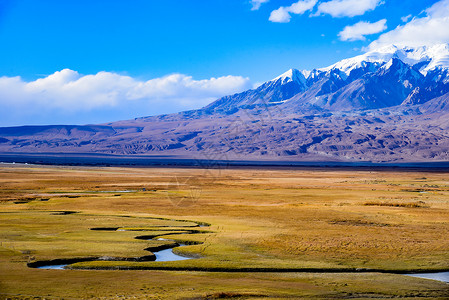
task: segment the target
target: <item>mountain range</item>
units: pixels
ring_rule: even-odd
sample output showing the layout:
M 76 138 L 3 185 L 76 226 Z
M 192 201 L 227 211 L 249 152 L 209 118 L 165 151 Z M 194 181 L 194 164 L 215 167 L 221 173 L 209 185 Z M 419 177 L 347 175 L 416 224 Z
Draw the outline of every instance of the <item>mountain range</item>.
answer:
M 165 115 L 145 117 L 96 125 L 61 125 L 6 127 L 0 128 L 0 153 L 86 153 L 128 155 L 168 155 L 172 157 L 225 160 L 344 161 L 399 162 L 449 161 L 449 45 L 443 44 L 428 47 L 389 46 L 338 62 L 326 68 L 304 71 L 292 69 L 254 89 L 223 97 L 200 109 Z

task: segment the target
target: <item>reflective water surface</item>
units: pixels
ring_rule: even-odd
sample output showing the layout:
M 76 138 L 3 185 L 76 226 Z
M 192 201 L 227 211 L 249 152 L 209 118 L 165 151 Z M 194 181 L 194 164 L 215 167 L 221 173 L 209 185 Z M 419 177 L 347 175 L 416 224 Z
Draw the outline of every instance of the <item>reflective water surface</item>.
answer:
M 406 274 L 406 275 L 414 277 L 429 279 L 441 281 L 448 283 L 449 283 L 449 272 L 439 272 L 437 273 L 430 273 L 412 274 Z
M 167 249 L 159 251 L 153 252 L 154 253 L 156 257 L 156 261 L 175 261 L 191 259 L 193 258 L 181 256 L 174 253 L 173 252 L 173 248 L 169 248 L 171 249 Z M 180 246 L 185 246 L 181 244 Z
M 63 268 L 69 264 L 62 264 L 58 265 L 47 265 L 38 267 L 38 269 L 62 269 L 60 270 L 65 269 Z

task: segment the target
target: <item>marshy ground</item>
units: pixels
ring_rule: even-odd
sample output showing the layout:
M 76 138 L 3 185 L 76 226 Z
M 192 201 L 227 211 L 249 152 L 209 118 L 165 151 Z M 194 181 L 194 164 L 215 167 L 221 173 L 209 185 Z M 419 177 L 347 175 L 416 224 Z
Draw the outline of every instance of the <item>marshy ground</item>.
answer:
M 292 298 L 415 298 L 444 299 L 449 297 L 449 285 L 441 282 L 394 274 L 415 271 L 449 270 L 449 173 L 390 170 L 312 169 L 297 170 L 248 168 L 213 170 L 178 168 L 110 168 L 33 166 L 0 164 L 0 299 L 104 298 L 136 299 L 213 299 L 217 298 L 254 299 L 269 297 L 277 299 Z M 168 262 L 160 262 L 137 258 L 151 256 L 151 250 L 166 246 L 172 241 L 139 239 L 140 236 L 165 238 L 190 245 L 176 248 L 174 252 L 197 259 Z M 46 270 L 27 267 L 41 261 L 81 259 L 94 259 L 70 264 L 70 270 Z

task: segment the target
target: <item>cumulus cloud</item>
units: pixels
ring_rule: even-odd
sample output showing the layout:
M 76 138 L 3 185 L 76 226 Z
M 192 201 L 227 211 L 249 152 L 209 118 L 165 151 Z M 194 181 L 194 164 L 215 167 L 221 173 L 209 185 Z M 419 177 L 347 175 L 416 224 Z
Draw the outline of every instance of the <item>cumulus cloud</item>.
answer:
M 252 7 L 251 10 L 258 10 L 260 8 L 261 4 L 266 3 L 270 0 L 251 0 Z
M 271 12 L 269 19 L 272 22 L 283 23 L 287 23 L 289 22 L 291 18 L 290 13 L 289 13 L 287 8 L 285 7 L 280 7 L 280 8 Z
M 291 18 L 291 14 L 302 14 L 314 8 L 317 2 L 317 0 L 301 0 L 287 7 L 283 7 L 283 6 L 271 12 L 269 19 L 272 22 L 284 23 L 288 23 L 289 22 Z
M 382 0 L 334 0 L 330 1 L 321 3 L 318 7 L 317 15 L 324 14 L 328 14 L 334 17 L 352 17 L 362 15 L 368 11 L 373 10 L 378 6 L 385 2 Z
M 226 76 L 200 80 L 196 80 L 189 76 L 181 74 L 173 74 L 159 78 L 143 81 L 131 77 L 109 72 L 101 72 L 91 75 L 82 75 L 75 71 L 65 68 L 46 77 L 31 81 L 26 81 L 19 77 L 0 77 L 0 118 L 8 118 L 5 111 L 18 117 L 26 115 L 30 118 L 34 116 L 41 119 L 52 119 L 50 114 L 59 113 L 75 118 L 76 114 L 101 113 L 105 111 L 109 112 L 108 118 L 128 118 L 132 116 L 120 114 L 126 111 L 134 117 L 164 113 L 169 113 L 189 109 L 199 108 L 222 96 L 242 91 L 252 87 L 250 80 L 239 76 Z M 94 118 L 90 122 L 100 122 Z
M 381 32 L 387 29 L 386 22 L 388 21 L 385 19 L 380 20 L 380 21 L 373 23 L 361 21 L 351 26 L 346 26 L 338 35 L 342 41 L 347 41 L 366 40 L 365 35 L 375 34 Z
M 426 10 L 425 11 L 425 16 L 420 18 L 414 18 L 409 22 L 381 35 L 378 39 L 370 44 L 366 50 L 372 50 L 387 45 L 392 44 L 412 46 L 418 46 L 431 45 L 449 42 L 449 0 L 441 0 Z

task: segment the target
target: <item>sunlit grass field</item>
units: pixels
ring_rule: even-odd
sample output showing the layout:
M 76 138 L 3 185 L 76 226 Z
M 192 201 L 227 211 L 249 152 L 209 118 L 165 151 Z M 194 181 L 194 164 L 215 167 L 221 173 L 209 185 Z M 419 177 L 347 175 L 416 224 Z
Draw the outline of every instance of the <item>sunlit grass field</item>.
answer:
M 449 297 L 449 287 L 446 283 L 381 272 L 402 273 L 418 270 L 449 270 L 449 173 L 387 170 L 321 169 L 267 169 L 247 168 L 212 170 L 180 168 L 107 168 L 0 165 L 0 298 L 10 299 L 33 298 L 97 298 L 212 299 L 216 298 L 253 299 L 269 297 L 277 299 L 292 298 L 378 298 L 401 297 L 435 299 Z M 135 239 L 144 236 L 157 236 L 193 244 L 177 248 L 173 252 L 196 259 L 171 262 L 135 261 L 139 257 L 151 255 L 151 249 L 169 243 L 165 241 Z M 107 259 L 77 262 L 69 266 L 72 270 L 43 270 L 27 267 L 28 263 L 58 259 L 99 258 Z M 99 227 L 121 229 L 117 231 L 91 230 Z M 193 229 L 198 232 L 186 234 Z

